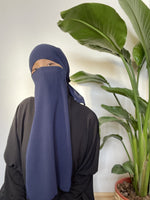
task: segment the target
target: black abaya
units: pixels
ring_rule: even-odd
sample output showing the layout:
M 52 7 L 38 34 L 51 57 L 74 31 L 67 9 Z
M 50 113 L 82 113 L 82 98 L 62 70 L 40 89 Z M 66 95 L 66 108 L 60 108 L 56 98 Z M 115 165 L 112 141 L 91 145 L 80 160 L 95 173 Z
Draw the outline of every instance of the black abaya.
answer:
M 73 161 L 72 182 L 71 187 L 69 192 L 63 192 L 58 189 L 58 193 L 53 200 L 94 200 L 93 189 L 93 176 L 97 171 L 98 167 L 99 149 L 99 141 L 100 143 L 98 121 L 96 115 L 88 108 L 74 101 L 74 99 L 69 95 L 69 107 L 70 127 L 71 133 L 72 155 Z M 4 183 L 0 191 L 0 200 L 26 200 L 25 177 L 26 170 L 25 169 L 26 155 L 26 151 L 31 129 L 34 112 L 34 98 L 30 97 L 21 102 L 18 107 L 11 127 L 4 156 L 6 164 L 6 168 L 5 179 Z

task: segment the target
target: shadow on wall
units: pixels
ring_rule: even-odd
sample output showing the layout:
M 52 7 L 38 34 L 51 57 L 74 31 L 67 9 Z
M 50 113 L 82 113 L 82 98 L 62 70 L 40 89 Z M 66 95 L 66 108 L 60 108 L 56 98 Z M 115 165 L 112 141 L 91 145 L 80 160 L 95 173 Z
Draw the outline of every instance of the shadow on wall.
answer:
M 69 55 L 72 65 L 70 67 L 74 74 L 74 68 L 77 70 L 75 71 L 81 71 L 83 70 L 90 73 L 99 73 L 105 75 L 103 76 L 108 75 L 109 77 L 109 74 L 114 73 L 115 75 L 116 71 L 116 67 L 118 68 L 119 65 L 121 65 L 120 59 L 119 58 L 112 55 L 111 56 L 105 53 L 96 52 L 95 50 L 95 56 L 90 50 L 86 52 L 88 53 L 84 55 L 79 53 L 74 52 L 73 54 Z M 72 66 L 76 66 L 74 67 Z

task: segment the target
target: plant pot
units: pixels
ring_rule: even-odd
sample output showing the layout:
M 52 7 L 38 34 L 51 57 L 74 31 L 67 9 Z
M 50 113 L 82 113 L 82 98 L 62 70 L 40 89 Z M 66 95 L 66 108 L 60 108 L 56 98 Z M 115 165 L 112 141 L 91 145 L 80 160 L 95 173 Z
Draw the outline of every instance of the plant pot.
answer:
M 125 181 L 129 183 L 131 182 L 131 181 L 130 177 L 126 177 L 128 178 L 123 178 L 117 181 L 115 185 L 115 189 L 114 198 L 116 200 L 129 200 L 129 199 L 123 196 L 119 191 L 117 187 L 117 186 L 119 183 L 123 183 Z

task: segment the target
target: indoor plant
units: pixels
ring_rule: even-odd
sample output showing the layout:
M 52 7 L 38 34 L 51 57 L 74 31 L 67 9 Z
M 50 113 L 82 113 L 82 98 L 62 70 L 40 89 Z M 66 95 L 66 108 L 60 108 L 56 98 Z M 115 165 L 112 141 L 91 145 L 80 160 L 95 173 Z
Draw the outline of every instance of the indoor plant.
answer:
M 150 96 L 150 9 L 140 0 L 118 0 L 123 10 L 125 11 L 129 18 L 139 39 L 139 43 L 133 48 L 133 58 L 138 68 L 134 69 L 133 64 L 130 57 L 130 53 L 124 48 L 127 32 L 126 24 L 125 23 L 113 8 L 103 4 L 95 3 L 85 3 L 74 7 L 61 13 L 62 20 L 58 21 L 58 25 L 64 32 L 69 32 L 72 37 L 76 39 L 79 43 L 95 50 L 107 52 L 120 57 L 128 75 L 131 84 L 131 88 L 112 87 L 106 79 L 101 74 L 95 75 L 80 71 L 72 76 L 72 80 L 80 83 L 83 82 L 95 82 L 102 85 L 103 89 L 113 94 L 118 105 L 114 106 L 102 105 L 103 108 L 110 112 L 114 116 L 104 116 L 99 119 L 100 125 L 106 122 L 116 122 L 122 125 L 125 129 L 128 135 L 132 151 L 132 155 L 130 155 L 120 135 L 109 135 L 103 138 L 103 145 L 108 138 L 114 137 L 120 140 L 128 156 L 128 161 L 127 161 L 121 165 L 115 165 L 112 170 L 113 172 L 120 173 L 124 173 L 128 172 L 131 178 L 132 183 L 136 192 L 140 196 L 145 196 L 149 194 L 150 174 Z M 140 96 L 138 88 L 139 86 L 139 76 L 144 63 L 145 63 L 149 81 L 149 98 L 147 101 Z M 134 106 L 135 112 L 134 116 L 126 109 L 121 104 L 117 96 L 117 94 L 121 95 L 130 99 Z

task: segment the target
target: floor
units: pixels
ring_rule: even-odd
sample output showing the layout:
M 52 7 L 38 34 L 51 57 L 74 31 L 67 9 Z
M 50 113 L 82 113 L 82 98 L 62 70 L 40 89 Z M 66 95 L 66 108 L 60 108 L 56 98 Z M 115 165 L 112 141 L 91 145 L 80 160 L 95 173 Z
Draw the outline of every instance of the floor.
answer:
M 114 194 L 115 193 L 95 193 L 95 200 L 114 200 L 114 196 L 113 198 Z

